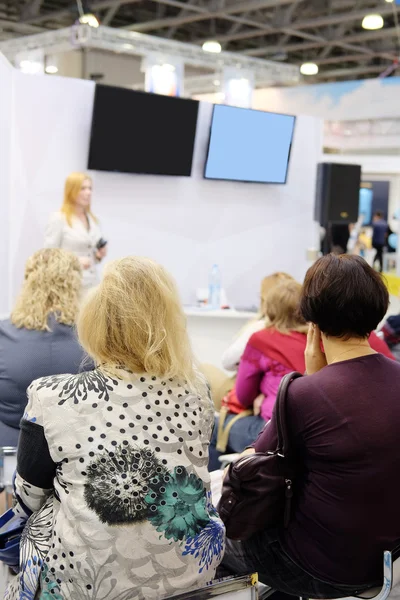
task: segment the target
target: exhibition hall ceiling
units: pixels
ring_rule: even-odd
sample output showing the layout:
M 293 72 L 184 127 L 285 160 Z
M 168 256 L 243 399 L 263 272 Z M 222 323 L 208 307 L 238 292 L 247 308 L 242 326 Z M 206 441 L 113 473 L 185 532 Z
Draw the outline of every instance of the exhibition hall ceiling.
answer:
M 200 45 L 209 40 L 217 40 L 224 50 L 246 54 L 250 56 L 301 65 L 306 62 L 316 63 L 319 68 L 318 74 L 307 79 L 310 83 L 368 78 L 383 75 L 400 75 L 397 65 L 400 48 L 400 35 L 398 24 L 400 17 L 400 5 L 386 0 L 93 0 L 89 2 L 66 0 L 0 0 L 0 41 L 21 36 L 70 26 L 78 19 L 78 3 L 95 14 L 101 24 Z M 369 14 L 381 15 L 383 22 L 381 29 L 369 30 L 362 27 L 362 20 Z

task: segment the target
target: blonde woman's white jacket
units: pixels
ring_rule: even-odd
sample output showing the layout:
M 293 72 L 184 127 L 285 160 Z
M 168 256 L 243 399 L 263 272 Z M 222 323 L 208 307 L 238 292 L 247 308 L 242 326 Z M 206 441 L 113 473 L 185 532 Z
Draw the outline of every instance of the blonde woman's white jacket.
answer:
M 78 258 L 87 257 L 91 259 L 91 266 L 87 269 L 83 269 L 83 276 L 82 285 L 85 290 L 98 284 L 98 277 L 96 263 L 96 246 L 101 237 L 101 232 L 97 223 L 88 215 L 90 227 L 87 231 L 82 221 L 74 215 L 71 220 L 71 227 L 67 222 L 65 215 L 61 212 L 55 212 L 50 218 L 46 228 L 44 246 L 46 248 L 59 248 L 73 252 Z

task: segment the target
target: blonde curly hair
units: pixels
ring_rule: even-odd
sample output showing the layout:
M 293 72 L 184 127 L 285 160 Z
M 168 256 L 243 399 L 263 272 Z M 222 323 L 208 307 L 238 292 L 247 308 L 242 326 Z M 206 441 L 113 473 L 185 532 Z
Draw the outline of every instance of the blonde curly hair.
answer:
M 148 373 L 159 377 L 184 379 L 195 388 L 198 384 L 198 376 L 195 371 L 193 357 L 186 329 L 186 321 L 174 281 L 167 271 L 160 265 L 150 259 L 131 256 L 109 263 L 106 268 L 103 279 L 99 286 L 91 291 L 86 298 L 78 317 L 77 326 L 78 334 L 81 344 L 97 363 L 112 369 L 121 365 L 135 373 Z
M 52 313 L 57 321 L 70 326 L 74 325 L 78 311 L 81 287 L 82 272 L 79 260 L 73 253 L 56 248 L 38 250 L 27 260 L 25 271 L 25 279 L 21 291 L 11 315 L 11 321 L 16 327 L 37 330 L 49 331 L 48 319 Z

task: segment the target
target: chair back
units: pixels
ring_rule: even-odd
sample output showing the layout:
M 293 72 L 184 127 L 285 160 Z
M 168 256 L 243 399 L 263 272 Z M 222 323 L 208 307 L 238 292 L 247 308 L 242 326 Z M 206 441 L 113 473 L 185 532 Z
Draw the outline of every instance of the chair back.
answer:
M 6 510 L 12 506 L 13 480 L 17 465 L 17 448 L 13 447 L 0 447 L 0 490 L 5 490 L 4 505 L 2 501 L 0 504 L 1 509 L 0 514 L 4 509 Z
M 391 600 L 400 599 L 400 544 L 391 551 L 385 551 L 383 555 L 383 583 L 382 588 L 374 588 L 362 593 L 361 597 L 367 600 L 387 600 L 389 597 Z M 349 597 L 342 600 L 359 600 L 359 597 Z

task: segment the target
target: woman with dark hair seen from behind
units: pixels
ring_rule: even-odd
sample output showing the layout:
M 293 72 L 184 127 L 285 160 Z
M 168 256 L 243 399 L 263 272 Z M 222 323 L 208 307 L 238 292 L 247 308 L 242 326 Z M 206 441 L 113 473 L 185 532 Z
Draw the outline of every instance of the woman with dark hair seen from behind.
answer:
M 229 541 L 224 561 L 228 568 L 238 573 L 258 571 L 262 581 L 275 589 L 289 594 L 314 598 L 333 598 L 356 595 L 373 586 L 382 585 L 382 551 L 393 549 L 400 539 L 400 519 L 398 510 L 400 455 L 398 436 L 400 429 L 400 365 L 376 352 L 369 345 L 368 336 L 383 319 L 389 304 L 388 292 L 380 276 L 361 257 L 329 255 L 318 260 L 307 273 L 301 299 L 301 311 L 305 320 L 310 323 L 306 355 L 307 376 L 294 380 L 289 387 L 286 408 L 286 419 L 292 451 L 297 460 L 293 510 L 287 530 L 277 523 L 277 529 L 264 531 L 240 543 Z M 249 453 L 274 451 L 277 445 L 275 414 L 269 426 L 265 428 Z
M 27 260 L 23 286 L 10 318 L 0 322 L 0 446 L 17 446 L 20 422 L 27 402 L 26 390 L 33 380 L 41 376 L 58 374 L 67 370 L 75 374 L 84 369 L 93 369 L 94 365 L 91 360 L 84 360 L 86 355 L 77 341 L 73 327 L 77 316 L 82 274 L 79 261 L 72 253 L 59 249 L 45 249 L 37 252 Z

